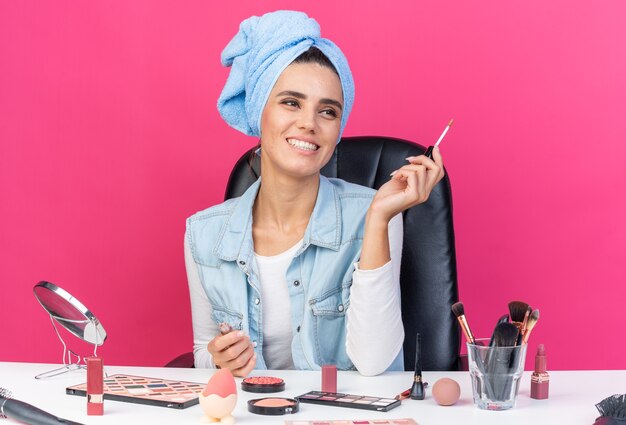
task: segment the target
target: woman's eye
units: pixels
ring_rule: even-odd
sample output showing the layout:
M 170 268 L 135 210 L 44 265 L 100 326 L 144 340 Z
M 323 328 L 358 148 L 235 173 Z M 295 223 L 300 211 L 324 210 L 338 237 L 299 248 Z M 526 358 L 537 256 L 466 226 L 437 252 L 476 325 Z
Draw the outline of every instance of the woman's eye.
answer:
M 322 111 L 322 114 L 328 117 L 336 118 L 337 116 L 337 112 L 333 109 L 326 109 Z
M 289 99 L 285 99 L 287 100 L 284 100 L 280 103 L 291 107 L 298 107 L 299 105 L 297 101 L 295 100 Z

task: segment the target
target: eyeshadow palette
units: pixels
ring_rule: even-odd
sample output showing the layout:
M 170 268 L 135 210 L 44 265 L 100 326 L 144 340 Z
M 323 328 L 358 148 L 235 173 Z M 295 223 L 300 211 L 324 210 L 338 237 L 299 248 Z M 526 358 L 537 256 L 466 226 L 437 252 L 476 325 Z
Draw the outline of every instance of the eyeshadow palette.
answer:
M 332 406 L 352 408 L 380 411 L 388 411 L 400 405 L 402 401 L 391 398 L 386 398 L 338 393 L 311 391 L 295 398 L 302 403 L 308 403 Z
M 104 399 L 127 402 L 180 409 L 186 408 L 199 403 L 198 395 L 203 389 L 205 385 L 197 383 L 127 375 L 117 374 L 104 378 Z M 86 396 L 86 383 L 65 388 L 68 395 Z
M 361 420 L 319 420 L 309 421 L 305 420 L 295 421 L 289 420 L 285 421 L 285 425 L 418 425 L 414 419 L 408 418 L 404 419 L 383 419 Z

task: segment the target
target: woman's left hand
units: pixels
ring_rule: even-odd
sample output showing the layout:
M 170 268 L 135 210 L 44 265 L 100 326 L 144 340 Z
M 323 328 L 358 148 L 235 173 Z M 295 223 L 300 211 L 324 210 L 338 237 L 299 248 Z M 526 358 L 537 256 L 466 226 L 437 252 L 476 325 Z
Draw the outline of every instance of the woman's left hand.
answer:
M 380 187 L 371 204 L 369 213 L 383 218 L 388 222 L 392 217 L 409 208 L 424 202 L 428 199 L 434 187 L 444 176 L 443 160 L 438 148 L 433 150 L 433 157 L 434 161 L 423 155 L 416 156 L 407 158 L 408 164 L 400 168 L 393 173 L 391 180 Z

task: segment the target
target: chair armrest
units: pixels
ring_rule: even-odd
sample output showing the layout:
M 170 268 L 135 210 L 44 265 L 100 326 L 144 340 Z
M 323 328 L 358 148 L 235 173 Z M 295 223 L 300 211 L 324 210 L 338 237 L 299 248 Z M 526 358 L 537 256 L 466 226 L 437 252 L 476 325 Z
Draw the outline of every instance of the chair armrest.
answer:
M 182 354 L 177 357 L 166 364 L 165 367 L 184 368 L 194 368 L 194 356 L 192 352 L 188 352 L 183 354 Z

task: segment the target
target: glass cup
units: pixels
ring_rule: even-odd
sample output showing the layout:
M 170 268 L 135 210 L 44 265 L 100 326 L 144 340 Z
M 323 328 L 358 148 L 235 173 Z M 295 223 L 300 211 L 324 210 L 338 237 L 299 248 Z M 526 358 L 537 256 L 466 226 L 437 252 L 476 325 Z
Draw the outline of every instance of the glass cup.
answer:
M 474 404 L 481 409 L 492 410 L 505 410 L 514 407 L 525 362 L 526 350 L 526 344 L 516 346 L 504 347 L 489 346 L 489 339 L 476 339 L 475 344 L 467 343 L 469 369 L 472 384 Z

